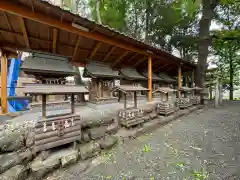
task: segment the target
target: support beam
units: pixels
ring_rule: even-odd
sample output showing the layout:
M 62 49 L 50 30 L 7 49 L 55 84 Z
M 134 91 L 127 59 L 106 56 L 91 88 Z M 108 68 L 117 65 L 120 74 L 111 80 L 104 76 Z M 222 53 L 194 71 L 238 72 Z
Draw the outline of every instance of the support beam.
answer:
M 107 37 L 98 33 L 94 32 L 86 32 L 74 27 L 70 23 L 62 22 L 58 19 L 56 19 L 52 17 L 43 15 L 43 14 L 36 12 L 32 12 L 31 9 L 27 9 L 24 5 L 17 4 L 11 1 L 0 1 L 0 10 L 13 14 L 29 19 L 35 21 L 54 27 L 73 33 L 83 36 L 87 38 L 102 42 L 103 43 L 110 44 L 126 50 L 139 53 L 139 54 L 148 55 L 149 53 L 144 50 L 141 49 L 120 41 L 112 39 L 111 37 Z
M 101 46 L 101 42 L 97 42 L 92 51 L 88 58 L 89 59 L 90 59 L 95 55 L 97 51 L 100 47 Z
M 181 79 L 182 81 L 181 76 L 182 76 L 181 73 L 181 65 L 179 65 L 178 68 L 178 98 L 182 97 L 181 96 L 180 87 L 181 89 Z
M 134 64 L 133 66 L 135 67 L 139 65 L 146 60 L 146 57 L 143 57 L 143 59 L 141 59 Z
M 22 32 L 24 37 L 25 43 L 27 48 L 30 48 L 30 45 L 28 37 L 27 32 L 25 25 L 24 19 L 21 17 L 19 17 L 19 20 Z
M 117 63 L 121 62 L 121 61 L 129 52 L 130 51 L 125 51 L 119 58 L 115 60 L 115 61 L 112 65 L 112 67 L 116 66 Z
M 135 58 L 138 56 L 138 53 L 135 53 L 132 57 L 128 59 L 127 63 L 129 63 Z
M 159 64 L 159 66 L 154 70 L 157 71 L 158 71 L 167 67 L 169 64 L 168 64 L 161 66 L 161 64 Z
M 1 53 L 1 52 L 0 50 L 1 64 L 1 108 L 2 114 L 6 114 L 8 113 L 7 100 L 7 58 L 5 54 Z
M 152 102 L 152 57 L 151 54 L 148 58 L 148 102 Z
M 80 42 L 81 37 L 79 35 L 78 38 L 75 44 L 74 51 L 72 57 L 73 62 L 74 61 L 76 57 L 77 52 Z
M 112 53 L 116 48 L 116 46 L 112 46 L 110 50 L 107 54 L 102 61 L 105 62 Z
M 53 37 L 52 48 L 52 52 L 55 53 L 56 53 L 56 48 L 57 38 L 58 32 L 56 28 L 54 28 L 53 31 Z

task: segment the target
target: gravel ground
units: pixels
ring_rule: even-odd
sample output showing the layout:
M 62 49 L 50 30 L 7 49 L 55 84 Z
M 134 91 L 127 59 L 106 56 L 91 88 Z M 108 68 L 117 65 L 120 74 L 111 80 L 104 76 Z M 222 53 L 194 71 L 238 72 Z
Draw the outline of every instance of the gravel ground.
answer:
M 164 126 L 150 134 L 146 134 L 134 140 L 128 140 L 106 153 L 97 158 L 94 162 L 96 166 L 83 174 L 79 172 L 81 166 L 80 162 L 66 169 L 61 169 L 48 176 L 45 180 L 102 180 L 106 179 L 113 180 L 162 180 L 169 179 L 173 180 L 192 179 L 214 179 L 212 180 L 222 179 L 227 180 L 240 179 L 240 127 L 240 102 L 225 102 L 223 107 L 216 109 L 207 108 L 203 111 L 198 111 Z

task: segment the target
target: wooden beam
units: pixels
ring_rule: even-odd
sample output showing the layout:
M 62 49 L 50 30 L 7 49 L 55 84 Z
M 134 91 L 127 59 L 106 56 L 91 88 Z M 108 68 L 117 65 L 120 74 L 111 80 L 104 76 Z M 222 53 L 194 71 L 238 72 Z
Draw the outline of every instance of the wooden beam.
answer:
M 127 63 L 131 62 L 132 60 L 138 56 L 138 53 L 135 53 L 132 57 L 128 59 Z
M 101 42 L 97 42 L 94 47 L 90 55 L 89 55 L 88 59 L 90 59 L 95 55 L 97 51 L 100 47 L 101 46 Z
M 168 64 L 161 66 L 163 64 L 159 64 L 159 66 L 154 70 L 157 71 L 158 71 L 164 68 L 165 68 L 170 64 Z
M 67 31 L 73 33 L 83 36 L 87 38 L 102 42 L 103 43 L 110 44 L 126 50 L 139 53 L 139 54 L 148 55 L 149 53 L 142 49 L 138 48 L 135 47 L 129 44 L 121 42 L 122 41 L 115 40 L 110 37 L 105 36 L 95 32 L 87 32 L 74 27 L 73 27 L 71 23 L 62 22 L 58 19 L 48 16 L 46 16 L 38 12 L 32 12 L 29 8 L 28 10 L 25 6 L 8 1 L 0 1 L 0 10 L 26 18 L 44 24 Z
M 76 57 L 77 52 L 80 42 L 81 38 L 79 35 L 75 44 L 74 51 L 72 57 L 73 62 L 74 61 Z
M 112 53 L 116 48 L 116 46 L 112 46 L 110 50 L 104 58 L 103 61 L 104 63 Z
M 56 53 L 56 45 L 57 41 L 58 31 L 55 27 L 53 30 L 53 37 L 52 48 L 52 52 L 55 53 Z
M 151 54 L 148 58 L 148 91 L 149 89 L 148 94 L 148 102 L 152 102 L 152 58 Z
M 1 64 L 1 108 L 2 114 L 6 114 L 8 113 L 7 100 L 7 67 L 8 69 L 7 64 L 7 58 L 5 54 L 3 54 L 0 50 Z
M 24 37 L 25 43 L 27 47 L 27 48 L 31 48 L 30 47 L 29 41 L 26 28 L 24 20 L 22 17 L 19 17 L 19 20 L 22 32 Z
M 138 60 L 133 66 L 135 67 L 142 63 L 143 62 L 147 59 L 147 57 L 143 57 L 143 59 Z
M 181 65 L 179 65 L 178 68 L 178 98 L 182 97 L 181 96 L 180 87 L 181 89 L 181 79 L 182 81 L 181 76 L 182 76 L 181 73 Z
M 130 51 L 125 51 L 119 58 L 115 60 L 115 61 L 112 65 L 112 67 L 116 66 L 116 64 L 120 62 L 129 52 Z

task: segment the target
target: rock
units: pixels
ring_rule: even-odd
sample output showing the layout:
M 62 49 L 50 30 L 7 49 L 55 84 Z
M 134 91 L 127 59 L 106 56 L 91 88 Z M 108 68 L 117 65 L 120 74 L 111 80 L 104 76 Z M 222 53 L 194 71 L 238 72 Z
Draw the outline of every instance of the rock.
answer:
M 107 126 L 102 126 L 100 127 L 99 127 L 88 129 L 89 135 L 92 140 L 98 139 L 104 137 L 107 131 Z
M 67 165 L 72 164 L 76 162 L 78 158 L 78 151 L 76 150 L 72 150 L 72 151 L 65 155 L 61 158 L 61 163 L 62 167 L 66 167 Z
M 20 161 L 18 154 L 14 152 L 15 153 L 11 153 L 0 155 L 0 173 L 2 173 L 11 168 L 17 165 Z
M 28 173 L 28 169 L 21 165 L 17 165 L 13 167 L 4 173 L 0 176 L 0 180 L 23 180 L 27 178 Z
M 31 163 L 30 168 L 32 172 L 32 175 L 33 179 L 38 180 L 45 176 L 48 173 L 60 167 L 60 160 L 59 156 L 52 155 L 50 157 L 43 161 L 41 160 L 41 156 L 39 156 Z
M 26 146 L 28 147 L 32 147 L 34 145 L 35 137 L 35 133 L 32 131 L 30 131 L 26 133 Z
M 28 149 L 24 151 L 18 153 L 19 161 L 21 164 L 26 164 L 32 160 L 33 156 L 32 152 Z
M 91 140 L 89 136 L 88 132 L 84 132 L 83 130 L 82 134 L 81 138 L 82 136 L 82 141 L 85 142 L 89 142 Z
M 153 110 L 153 108 L 147 107 L 149 108 L 145 108 L 142 110 L 146 113 L 151 113 Z
M 116 136 L 106 136 L 105 138 L 100 140 L 99 142 L 100 146 L 102 149 L 106 149 L 110 148 L 117 143 L 118 139 Z
M 4 133 L 3 136 L 0 137 L 0 151 L 3 152 L 9 152 L 16 151 L 22 148 L 23 146 L 24 148 L 24 137 L 21 132 L 13 131 L 15 132 Z
M 40 155 L 42 159 L 42 160 L 46 160 L 50 155 L 51 151 L 49 150 L 43 150 L 45 151 L 41 151 Z
M 110 134 L 117 133 L 118 129 L 118 124 L 119 123 L 115 122 L 113 123 L 107 127 L 106 131 Z
M 150 114 L 149 115 L 150 119 L 152 120 L 156 118 L 157 118 L 157 114 L 154 112 Z
M 109 115 L 100 116 L 102 115 L 98 112 L 93 112 L 95 113 L 90 114 L 86 117 L 83 118 L 83 120 L 82 127 L 85 128 L 90 128 L 97 127 L 102 125 L 111 124 L 113 121 L 113 117 Z
M 100 151 L 100 145 L 96 142 L 92 142 L 91 140 L 91 142 L 79 146 L 79 154 L 81 158 L 81 159 L 85 160 L 85 159 L 93 157 L 97 155 Z

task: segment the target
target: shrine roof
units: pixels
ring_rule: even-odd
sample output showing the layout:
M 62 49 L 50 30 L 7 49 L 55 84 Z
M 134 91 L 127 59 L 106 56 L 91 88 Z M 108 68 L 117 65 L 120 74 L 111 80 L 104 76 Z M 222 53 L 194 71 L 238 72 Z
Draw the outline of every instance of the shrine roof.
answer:
M 120 86 L 115 86 L 112 90 L 112 92 L 119 91 L 123 92 L 124 93 L 131 92 L 144 91 L 148 91 L 148 89 L 141 86 L 126 85 L 118 85 Z
M 32 52 L 31 54 L 22 60 L 24 60 L 22 64 L 21 68 L 25 73 L 30 74 L 36 74 L 36 73 L 52 75 L 56 75 L 71 76 L 75 74 L 75 71 L 73 67 L 69 62 L 67 57 L 61 56 L 54 54 L 46 53 Z
M 152 80 L 155 81 L 163 81 L 163 79 L 155 74 L 156 73 L 152 72 Z M 142 75 L 147 78 L 148 78 L 148 70 L 144 70 L 146 71 L 143 71 Z
M 157 75 L 161 78 L 166 82 L 169 83 L 175 83 L 176 81 L 176 80 L 168 76 L 166 73 L 161 72 Z
M 170 92 L 176 92 L 177 90 L 167 87 L 161 87 L 153 91 L 153 94 L 158 92 L 162 92 L 166 94 Z
M 180 91 L 187 92 L 193 91 L 193 88 L 186 87 L 182 87 L 181 86 Z
M 59 94 L 60 95 L 69 94 L 73 94 L 88 93 L 89 92 L 87 88 L 84 86 L 67 85 L 63 85 L 45 84 L 29 84 L 23 87 L 23 93 L 33 94 L 38 95 L 45 95 L 43 94 L 50 95 L 55 95 Z
M 84 69 L 83 77 L 100 78 L 119 78 L 118 71 L 114 71 L 110 66 L 110 65 L 105 63 L 93 61 L 88 61 Z
M 129 80 L 147 80 L 147 78 L 138 73 L 136 69 L 132 68 L 123 68 L 119 70 L 120 76 L 121 76 L 126 79 Z

